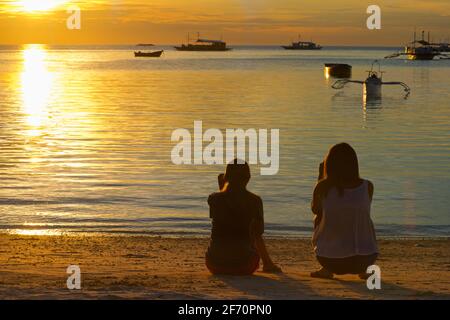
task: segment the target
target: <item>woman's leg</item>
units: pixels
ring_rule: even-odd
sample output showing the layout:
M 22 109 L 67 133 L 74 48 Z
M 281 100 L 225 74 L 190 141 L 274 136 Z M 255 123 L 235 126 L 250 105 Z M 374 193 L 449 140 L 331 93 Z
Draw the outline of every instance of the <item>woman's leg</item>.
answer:
M 274 272 L 272 273 L 282 272 L 281 268 L 274 263 L 270 257 L 270 256 L 267 250 L 264 240 L 260 234 L 259 236 L 255 236 L 255 247 L 257 251 L 263 262 L 263 271 L 266 272 Z
M 339 266 L 340 270 L 340 274 L 358 274 L 361 278 L 366 278 L 366 271 L 368 267 L 374 264 L 377 258 L 377 254 L 370 255 L 359 255 L 343 259 L 338 259 L 342 261 Z
M 250 236 L 253 241 L 256 250 L 258 254 L 261 258 L 263 263 L 263 271 L 268 272 L 277 273 L 282 272 L 281 268 L 274 263 L 270 257 L 263 238 L 262 235 L 264 228 L 263 221 L 257 220 L 253 220 L 250 226 Z
M 252 257 L 251 257 L 247 263 L 241 266 L 225 267 L 227 266 L 219 266 L 210 260 L 208 256 L 206 256 L 206 265 L 208 269 L 212 274 L 217 275 L 226 275 L 243 276 L 252 275 L 259 267 L 259 263 L 260 257 L 256 254 Z
M 334 278 L 334 274 L 326 269 L 322 267 L 320 270 L 316 271 L 310 273 L 310 276 L 314 278 L 332 279 Z
M 378 254 L 372 254 L 374 255 L 360 256 L 359 257 L 359 262 L 362 267 L 361 269 L 362 269 L 360 273 L 359 271 L 359 278 L 365 280 L 366 280 L 372 275 L 367 273 L 367 268 L 370 266 L 375 264 L 377 257 L 378 259 Z
M 310 273 L 311 277 L 316 278 L 331 279 L 334 277 L 334 273 L 333 272 L 329 270 L 330 266 L 327 262 L 328 259 L 317 256 L 318 257 L 316 257 L 319 263 L 322 267 L 320 270 L 313 272 Z
M 321 266 L 329 272 L 333 274 L 343 275 L 344 274 L 355 274 L 354 270 L 359 269 L 355 264 L 357 262 L 356 257 L 340 258 L 330 258 L 322 257 L 318 256 L 317 259 Z M 357 275 L 360 272 L 356 272 Z
M 372 255 L 362 256 L 356 256 L 345 258 L 333 258 L 317 257 L 318 262 L 322 265 L 322 269 L 310 275 L 316 277 L 328 277 L 331 275 L 336 274 L 340 275 L 347 274 L 357 274 L 363 279 L 367 278 L 365 274 L 368 266 L 372 265 L 376 262 L 377 254 Z

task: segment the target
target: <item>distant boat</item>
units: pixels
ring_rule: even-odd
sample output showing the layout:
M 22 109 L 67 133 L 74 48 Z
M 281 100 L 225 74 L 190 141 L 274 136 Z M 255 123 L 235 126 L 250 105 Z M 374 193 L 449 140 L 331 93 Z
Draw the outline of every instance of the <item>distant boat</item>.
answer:
M 441 43 L 437 44 L 438 46 L 437 50 L 438 49 L 441 52 L 450 52 L 450 45 L 447 43 Z
M 292 44 L 288 46 L 283 46 L 281 47 L 287 50 L 321 50 L 323 47 L 311 41 L 310 42 L 300 41 L 300 35 L 299 37 L 299 41 L 295 42 L 292 42 Z
M 164 51 L 165 50 L 159 50 L 161 51 L 145 52 L 140 51 L 134 52 L 135 57 L 160 57 Z
M 405 53 L 407 56 L 409 60 L 433 60 L 436 56 L 440 55 L 440 52 L 438 51 L 433 47 L 427 44 L 423 44 L 422 46 L 417 47 L 413 45 L 414 46 L 409 46 L 405 47 Z
M 146 46 L 144 47 L 150 46 L 154 46 L 154 44 L 148 43 L 149 44 L 145 43 L 141 43 L 136 45 L 137 46 L 142 46 L 140 47 Z
M 179 51 L 227 51 L 232 50 L 232 48 L 228 48 L 226 42 L 225 42 L 221 40 L 215 40 L 201 39 L 199 34 L 198 33 L 198 38 L 195 42 L 194 44 L 190 43 L 190 38 L 188 34 L 188 42 L 187 44 L 183 44 L 180 46 L 175 46 L 175 49 Z
M 440 47 L 441 44 L 434 44 L 430 42 L 430 33 L 428 33 L 428 41 L 425 40 L 425 33 L 426 32 L 422 31 L 422 40 L 416 40 L 416 33 L 414 33 L 414 40 L 405 47 L 403 52 L 399 52 L 386 56 L 385 59 L 395 58 L 401 56 L 406 56 L 410 60 L 432 60 L 436 57 L 445 58 L 449 57 L 445 55 Z
M 326 63 L 328 64 L 325 64 L 325 72 L 326 78 L 332 77 L 337 78 L 351 78 L 352 74 L 352 66 L 347 64 Z

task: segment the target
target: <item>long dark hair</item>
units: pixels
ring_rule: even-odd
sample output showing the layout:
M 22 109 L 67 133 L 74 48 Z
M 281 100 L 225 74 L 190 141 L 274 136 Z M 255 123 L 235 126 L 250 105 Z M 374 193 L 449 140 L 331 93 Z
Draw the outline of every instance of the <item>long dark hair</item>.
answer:
M 327 183 L 326 193 L 333 187 L 338 188 L 339 195 L 343 195 L 344 190 L 344 186 L 360 180 L 358 159 L 355 151 L 348 143 L 341 143 L 333 146 L 329 151 L 324 163 L 324 167 L 325 175 L 324 179 Z
M 225 182 L 224 186 L 221 191 L 226 192 L 224 191 L 237 190 L 245 190 L 248 183 L 251 177 L 250 168 L 247 162 L 237 159 L 235 159 L 227 165 L 226 170 L 224 177 Z

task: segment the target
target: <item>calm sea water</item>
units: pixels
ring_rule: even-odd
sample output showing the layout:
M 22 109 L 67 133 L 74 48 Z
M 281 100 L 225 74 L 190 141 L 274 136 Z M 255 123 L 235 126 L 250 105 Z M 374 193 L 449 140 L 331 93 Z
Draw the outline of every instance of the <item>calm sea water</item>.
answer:
M 375 183 L 375 195 L 372 214 L 380 236 L 448 236 L 450 232 L 450 93 L 450 60 L 428 62 L 396 60 L 382 61 L 385 81 L 403 81 L 411 87 L 412 93 L 406 101 L 401 87 L 384 87 L 382 102 L 364 104 L 361 85 L 353 85 L 339 92 L 329 88 L 334 81 L 324 77 L 323 62 L 339 62 L 353 64 L 353 78 L 363 80 L 372 61 L 397 50 L 386 48 L 329 48 L 315 52 L 289 52 L 276 47 L 239 47 L 228 53 L 187 53 L 173 51 L 169 46 L 161 59 L 135 59 L 131 47 L 57 47 L 29 46 L 24 48 L 0 47 L 0 231 L 27 234 L 43 234 L 81 232 L 181 235 L 207 234 L 209 230 L 207 195 L 216 190 L 216 175 L 224 170 L 224 166 L 174 166 L 171 161 L 171 132 L 179 127 L 193 130 L 193 120 L 202 120 L 204 128 L 280 128 L 280 170 L 277 176 L 260 176 L 258 167 L 254 167 L 250 189 L 263 197 L 268 235 L 306 236 L 311 234 L 310 201 L 319 163 L 331 145 L 344 141 L 351 143 L 358 152 L 362 175 Z

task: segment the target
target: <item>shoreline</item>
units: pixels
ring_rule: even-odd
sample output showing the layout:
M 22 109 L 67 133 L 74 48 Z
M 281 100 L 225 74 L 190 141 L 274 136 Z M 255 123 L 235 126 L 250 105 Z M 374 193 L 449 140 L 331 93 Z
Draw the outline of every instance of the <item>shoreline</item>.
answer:
M 0 237 L 5 235 L 10 236 L 46 237 L 113 237 L 138 237 L 162 239 L 209 239 L 210 235 L 206 233 L 204 234 L 183 233 L 171 234 L 146 233 L 120 232 L 116 233 L 108 232 L 76 232 L 72 231 L 68 232 L 53 232 L 47 233 L 47 229 L 41 234 L 41 230 L 25 229 L 26 233 L 16 232 L 0 231 Z M 432 235 L 419 236 L 413 235 L 401 235 L 397 236 L 393 235 L 377 235 L 377 240 L 390 240 L 413 241 L 445 241 L 450 240 L 450 236 Z M 299 240 L 304 241 L 311 240 L 312 235 L 270 235 L 265 234 L 263 238 L 270 240 Z M 33 233 L 33 231 L 37 231 L 37 233 Z
M 314 257 L 309 239 L 267 239 L 268 248 L 273 258 L 283 268 L 284 274 L 268 274 L 258 271 L 255 275 L 246 277 L 216 276 L 210 275 L 204 264 L 204 255 L 209 238 L 172 238 L 140 236 L 30 236 L 0 234 L 0 299 L 223 299 L 371 299 L 450 299 L 450 281 L 448 277 L 450 270 L 450 239 L 432 240 L 379 240 L 380 256 L 377 262 L 382 271 L 382 290 L 368 290 L 365 282 L 352 275 L 337 276 L 334 280 L 313 279 L 308 274 L 320 268 Z M 81 290 L 67 290 L 66 283 L 68 275 L 66 271 L 69 265 L 79 265 L 81 270 Z

